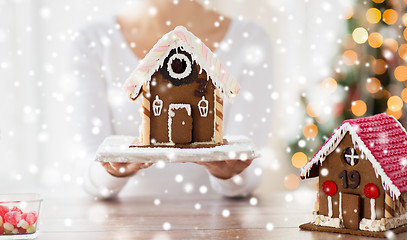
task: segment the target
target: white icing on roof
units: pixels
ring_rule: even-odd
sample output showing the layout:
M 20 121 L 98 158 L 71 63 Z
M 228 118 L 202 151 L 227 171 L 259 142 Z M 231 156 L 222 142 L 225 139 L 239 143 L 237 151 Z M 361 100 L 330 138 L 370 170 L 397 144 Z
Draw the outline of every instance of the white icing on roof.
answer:
M 150 80 L 152 75 L 162 66 L 165 59 L 171 50 L 179 47 L 190 54 L 193 61 L 200 65 L 201 69 L 205 70 L 207 74 L 208 80 L 210 77 L 214 85 L 220 92 L 224 96 L 229 97 L 234 97 L 239 92 L 240 88 L 237 82 L 224 67 L 214 53 L 197 37 L 186 29 L 185 27 L 177 26 L 174 30 L 164 35 L 154 46 L 140 63 L 130 76 L 125 82 L 124 89 L 131 99 L 135 100 L 139 95 L 142 85 Z
M 363 119 L 354 119 L 345 121 L 332 135 L 330 139 L 326 142 L 314 156 L 302 169 L 300 175 L 307 178 L 312 167 L 317 164 L 321 165 L 325 161 L 326 157 L 336 149 L 346 133 L 350 134 L 354 147 L 358 149 L 361 153 L 361 159 L 365 158 L 370 161 L 375 171 L 376 177 L 381 176 L 383 189 L 388 190 L 393 199 L 397 199 L 406 189 L 405 176 L 407 173 L 401 165 L 400 167 L 400 162 L 406 154 L 405 145 L 406 131 L 396 119 L 386 114 L 381 114 Z M 375 133 L 373 137 L 371 133 Z M 361 137 L 363 135 L 363 141 Z M 394 140 L 394 138 L 399 140 Z

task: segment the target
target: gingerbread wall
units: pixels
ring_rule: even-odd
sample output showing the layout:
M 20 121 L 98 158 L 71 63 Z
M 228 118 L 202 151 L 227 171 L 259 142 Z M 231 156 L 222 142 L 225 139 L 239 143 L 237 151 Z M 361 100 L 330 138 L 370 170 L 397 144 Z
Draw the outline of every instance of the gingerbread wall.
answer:
M 382 187 L 380 175 L 377 179 L 373 167 L 369 160 L 363 159 L 359 159 L 359 161 L 356 165 L 352 166 L 346 163 L 344 159 L 344 151 L 349 147 L 354 148 L 350 135 L 347 133 L 338 146 L 338 148 L 328 155 L 325 160 L 319 168 L 319 214 L 328 216 L 328 202 L 327 197 L 322 188 L 323 183 L 328 180 L 335 182 L 337 189 L 336 193 L 332 196 L 332 205 L 333 217 L 338 219 L 339 215 L 339 192 L 360 195 L 360 219 L 364 218 L 371 219 L 371 214 L 370 199 L 364 195 L 364 186 L 369 183 L 372 183 L 376 185 L 379 191 L 379 196 L 375 199 L 376 219 L 384 218 L 384 200 L 385 192 Z M 341 178 L 338 176 L 345 170 L 348 174 L 352 171 L 357 171 L 360 176 L 360 183 L 354 190 L 348 186 L 355 183 L 354 181 L 350 181 L 347 188 L 344 187 L 343 177 Z M 360 151 L 355 148 L 360 158 L 361 154 Z M 326 170 L 328 170 L 325 176 Z M 343 204 L 348 204 L 344 202 Z
M 193 122 L 192 142 L 211 142 L 214 140 L 215 102 L 215 87 L 210 79 L 207 79 L 207 75 L 205 71 L 199 72 L 200 66 L 196 64 L 192 64 L 193 71 L 190 76 L 184 79 L 185 82 L 177 86 L 173 84 L 178 82 L 174 79 L 169 79 L 170 77 L 165 74 L 166 62 L 164 62 L 163 66 L 153 75 L 150 84 L 150 97 L 149 95 L 151 110 L 153 107 L 153 101 L 157 95 L 163 102 L 162 111 L 160 116 L 154 116 L 151 111 L 150 118 L 150 143 L 156 142 L 157 143 L 165 143 L 169 142 L 168 129 L 168 114 L 169 104 L 190 104 L 192 112 L 191 113 Z M 208 115 L 205 117 L 201 117 L 198 106 L 199 101 L 202 99 L 203 95 L 208 102 Z M 172 52 L 167 58 L 171 56 Z

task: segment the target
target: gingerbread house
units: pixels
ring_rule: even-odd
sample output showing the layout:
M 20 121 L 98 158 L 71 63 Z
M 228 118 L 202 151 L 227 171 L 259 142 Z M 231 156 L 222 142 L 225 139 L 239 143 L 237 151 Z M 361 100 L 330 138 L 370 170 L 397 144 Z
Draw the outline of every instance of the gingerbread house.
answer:
M 198 38 L 182 26 L 178 26 L 172 31 L 163 36 L 154 46 L 140 63 L 125 83 L 125 90 L 133 101 L 142 96 L 141 111 L 143 124 L 140 133 L 141 145 L 162 145 L 221 144 L 223 140 L 223 97 L 233 98 L 239 92 L 239 85 L 222 64 L 213 52 Z
M 407 133 L 400 123 L 393 117 L 386 114 L 381 114 L 369 117 L 347 120 L 337 129 L 301 171 L 301 179 L 319 177 L 319 202 L 317 206 L 315 219 L 309 224 L 301 225 L 303 229 L 351 233 L 370 232 L 382 232 L 390 229 L 405 228 L 407 221 Z

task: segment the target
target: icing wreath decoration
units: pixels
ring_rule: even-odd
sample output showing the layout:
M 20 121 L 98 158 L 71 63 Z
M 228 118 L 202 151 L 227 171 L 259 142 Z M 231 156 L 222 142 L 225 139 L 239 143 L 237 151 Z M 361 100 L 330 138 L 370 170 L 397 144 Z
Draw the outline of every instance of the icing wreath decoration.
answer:
M 160 69 L 160 72 L 165 79 L 171 82 L 174 86 L 178 86 L 191 83 L 197 78 L 198 74 L 197 68 L 195 64 L 192 64 L 191 57 L 187 52 L 179 48 L 171 50 L 169 55 L 164 61 L 164 67 Z
M 173 54 L 169 59 L 167 65 L 167 70 L 169 74 L 172 78 L 181 79 L 188 77 L 192 70 L 191 65 L 191 61 L 183 54 Z

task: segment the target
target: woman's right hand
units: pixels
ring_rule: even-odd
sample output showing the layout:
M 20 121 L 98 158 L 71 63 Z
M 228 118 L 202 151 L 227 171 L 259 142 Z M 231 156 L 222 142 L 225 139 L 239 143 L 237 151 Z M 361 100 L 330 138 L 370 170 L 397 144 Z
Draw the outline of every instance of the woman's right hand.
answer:
M 153 163 L 127 163 L 107 162 L 101 162 L 102 165 L 110 175 L 117 177 L 130 177 L 134 175 L 141 169 L 142 169 L 150 167 Z

